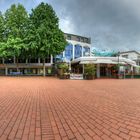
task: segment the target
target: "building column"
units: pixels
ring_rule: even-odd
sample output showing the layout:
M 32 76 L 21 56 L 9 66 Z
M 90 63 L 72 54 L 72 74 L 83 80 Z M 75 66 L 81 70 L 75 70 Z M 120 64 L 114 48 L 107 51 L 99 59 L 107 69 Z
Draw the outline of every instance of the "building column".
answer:
M 5 74 L 7 77 L 8 73 L 8 69 L 9 68 L 5 67 Z
M 4 64 L 4 58 L 2 58 L 2 64 Z
M 83 66 L 83 75 L 85 71 L 84 70 L 84 63 Z
M 82 47 L 82 58 L 83 56 L 83 49 L 84 51 L 83 46 L 80 46 Z
M 75 58 L 75 45 L 73 45 L 73 61 Z
M 38 58 L 38 63 L 40 63 L 40 58 Z
M 16 62 L 16 57 L 14 55 L 14 65 Z
M 65 51 L 63 51 L 63 59 L 65 56 Z
M 53 64 L 53 56 L 51 54 L 51 62 L 49 63 Z
M 100 64 L 97 64 L 96 68 L 96 72 L 97 78 L 100 78 Z
M 91 54 L 89 54 L 91 57 L 92 52 L 91 51 L 91 47 L 89 47 L 90 51 L 89 53 Z
M 26 65 L 28 63 L 28 59 L 26 59 Z
M 134 70 L 133 66 L 131 66 L 130 70 L 131 68 L 130 72 L 131 70 L 131 78 L 135 77 L 133 76 Z

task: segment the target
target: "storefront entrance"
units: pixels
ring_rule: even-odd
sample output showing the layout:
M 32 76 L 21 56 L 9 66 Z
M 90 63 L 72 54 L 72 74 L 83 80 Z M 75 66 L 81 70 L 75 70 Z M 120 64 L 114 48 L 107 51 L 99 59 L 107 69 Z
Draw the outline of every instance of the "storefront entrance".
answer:
M 100 67 L 100 77 L 113 78 L 115 78 L 117 75 L 117 70 L 115 65 L 103 64 L 101 64 Z

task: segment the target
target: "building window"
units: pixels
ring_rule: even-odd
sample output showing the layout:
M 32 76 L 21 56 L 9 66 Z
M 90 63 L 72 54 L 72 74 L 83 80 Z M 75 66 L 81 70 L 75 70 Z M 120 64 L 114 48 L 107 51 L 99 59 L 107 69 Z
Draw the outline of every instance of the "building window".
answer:
M 35 59 L 31 58 L 30 60 L 29 58 L 29 63 L 38 63 L 38 59 L 37 58 Z
M 5 59 L 4 62 L 5 63 L 7 64 L 14 63 L 14 59 L 12 58 L 8 58 L 10 59 Z
M 49 56 L 45 58 L 45 63 L 50 63 L 51 61 L 51 56 L 49 54 Z M 43 63 L 43 59 L 40 59 L 40 63 Z
M 84 42 L 87 43 L 88 43 L 88 38 L 85 38 Z
M 68 44 L 70 45 L 66 46 L 65 51 L 65 57 L 69 60 L 71 60 L 73 57 L 73 45 L 72 44 Z
M 82 47 L 79 45 L 75 45 L 75 58 L 81 57 L 82 55 Z
M 84 38 L 82 36 L 81 38 L 81 42 L 84 42 Z
M 26 63 L 26 59 L 18 59 L 18 63 Z
M 67 39 L 70 40 L 71 40 L 71 35 L 67 35 Z
M 128 58 L 128 55 L 122 55 L 122 57 L 127 58 Z
M 3 62 L 2 57 L 0 60 L 0 64 L 4 63 Z
M 63 58 L 63 52 L 61 53 L 60 54 L 55 56 L 56 57 L 52 57 L 54 58 L 53 63 L 57 62 L 61 62 Z
M 80 41 L 80 37 L 77 37 L 77 41 L 81 42 Z
M 90 56 L 90 48 L 88 47 L 83 47 L 83 56 Z

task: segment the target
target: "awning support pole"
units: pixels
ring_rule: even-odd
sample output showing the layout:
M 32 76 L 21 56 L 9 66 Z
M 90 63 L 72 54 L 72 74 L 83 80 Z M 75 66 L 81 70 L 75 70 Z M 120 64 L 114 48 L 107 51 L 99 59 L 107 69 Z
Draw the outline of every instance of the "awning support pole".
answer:
M 84 73 L 84 63 L 83 65 L 83 75 Z
M 100 78 L 100 64 L 97 64 L 96 68 L 96 72 L 97 78 Z

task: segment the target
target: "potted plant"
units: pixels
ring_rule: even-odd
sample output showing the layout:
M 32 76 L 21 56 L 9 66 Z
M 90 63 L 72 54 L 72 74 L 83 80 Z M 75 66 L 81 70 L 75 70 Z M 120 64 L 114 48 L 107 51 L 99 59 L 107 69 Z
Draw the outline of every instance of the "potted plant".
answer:
M 95 79 L 95 75 L 96 69 L 94 64 L 86 64 L 84 68 L 84 79 L 90 80 Z
M 69 79 L 70 75 L 70 73 L 68 73 L 68 64 L 64 62 L 63 63 L 59 63 L 57 67 L 58 67 L 58 75 L 60 79 Z

